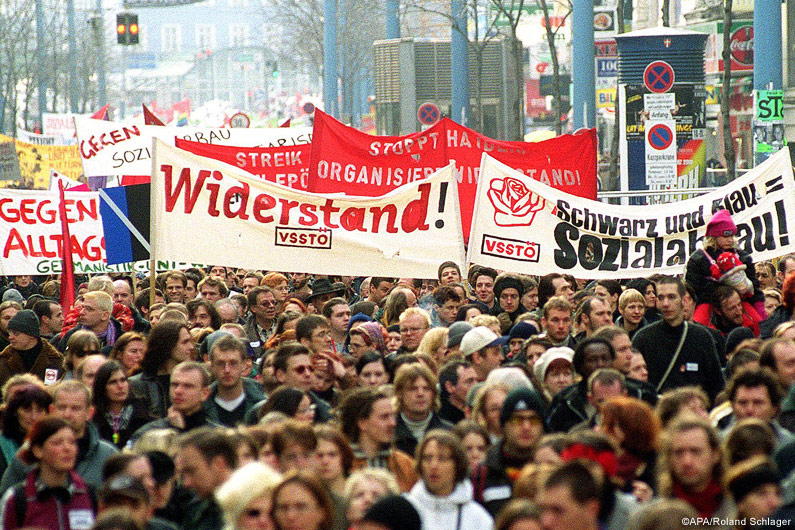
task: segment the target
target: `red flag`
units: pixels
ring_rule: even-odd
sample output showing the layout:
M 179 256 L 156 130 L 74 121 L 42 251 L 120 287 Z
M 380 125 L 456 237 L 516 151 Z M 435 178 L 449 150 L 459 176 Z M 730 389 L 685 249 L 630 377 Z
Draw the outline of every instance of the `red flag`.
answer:
M 146 125 L 164 126 L 164 124 L 146 105 L 142 105 L 143 109 L 144 121 Z
M 59 188 L 60 197 L 59 212 L 61 220 L 62 234 L 62 268 L 60 292 L 60 302 L 64 311 L 68 311 L 73 305 L 75 301 L 75 289 L 74 272 L 71 240 L 66 211 L 65 196 L 63 183 L 61 181 Z
M 289 128 L 291 125 L 291 118 L 287 118 L 284 122 L 279 125 L 280 128 Z
M 108 114 L 109 104 L 107 104 L 93 114 L 91 116 L 92 119 L 96 119 L 108 121 Z

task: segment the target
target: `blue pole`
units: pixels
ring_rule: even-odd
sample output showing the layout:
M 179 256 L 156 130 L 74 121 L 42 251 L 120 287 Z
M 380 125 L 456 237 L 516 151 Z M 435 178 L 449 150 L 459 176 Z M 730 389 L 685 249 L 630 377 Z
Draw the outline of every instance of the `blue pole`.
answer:
M 754 47 L 757 52 L 754 61 L 754 90 L 765 90 L 771 82 L 773 90 L 781 90 L 783 85 L 782 62 L 782 28 L 781 5 L 780 0 L 754 0 Z
M 36 27 L 37 45 L 38 77 L 37 81 L 38 101 L 38 117 L 40 126 L 43 133 L 43 114 L 46 110 L 46 77 L 47 73 L 46 68 L 46 50 L 44 44 L 44 25 L 43 0 L 36 0 Z
M 386 12 L 386 39 L 396 39 L 400 38 L 399 11 L 399 0 L 386 0 L 386 4 L 385 8 Z
M 337 55 L 336 0 L 324 0 L 324 91 L 325 111 L 329 114 L 336 117 L 339 113 L 338 108 L 338 84 Z
M 595 72 L 595 56 L 593 22 L 594 13 L 593 0 L 573 0 L 572 22 L 573 42 L 573 63 L 572 67 L 573 95 L 573 124 L 575 129 L 583 127 L 594 127 L 596 119 Z
M 451 40 L 451 118 L 462 125 L 467 125 L 469 117 L 469 106 L 470 98 L 469 94 L 467 20 L 467 12 L 463 0 L 451 0 L 451 13 L 452 17 Z

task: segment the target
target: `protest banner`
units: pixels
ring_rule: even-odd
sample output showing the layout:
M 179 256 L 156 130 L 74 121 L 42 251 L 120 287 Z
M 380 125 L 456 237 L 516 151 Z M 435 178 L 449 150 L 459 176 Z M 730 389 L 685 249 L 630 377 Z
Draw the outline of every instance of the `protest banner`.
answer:
M 310 142 L 312 137 L 311 128 L 269 128 L 235 129 L 228 128 L 208 129 L 189 127 L 167 127 L 147 125 L 128 125 L 83 117 L 75 117 L 78 139 L 78 152 L 83 165 L 83 170 L 86 176 L 125 175 L 149 175 L 151 171 L 151 152 L 152 138 L 156 137 L 172 145 L 177 138 L 210 144 L 231 145 L 249 147 L 269 147 L 304 144 Z
M 197 155 L 210 158 L 233 165 L 265 180 L 300 190 L 308 191 L 308 175 L 310 144 L 291 145 L 276 147 L 252 147 L 248 148 L 235 146 L 214 145 L 186 140 L 176 139 L 175 146 Z
M 350 195 L 379 196 L 405 183 L 422 179 L 452 161 L 456 161 L 456 168 L 463 233 L 468 237 L 482 152 L 485 152 L 540 181 L 575 195 L 595 199 L 597 187 L 596 160 L 596 130 L 588 130 L 576 135 L 565 135 L 541 142 L 510 142 L 493 140 L 445 118 L 425 131 L 397 137 L 369 135 L 340 123 L 321 111 L 316 110 L 309 166 L 309 191 L 321 193 L 341 192 Z
M 439 263 L 447 259 L 463 264 L 463 245 L 453 165 L 449 165 L 420 182 L 409 184 L 380 197 L 329 196 L 302 192 L 259 179 L 227 164 L 192 154 L 153 139 L 154 158 L 152 179 L 151 250 L 157 259 L 211 262 L 246 268 L 318 273 L 323 274 L 406 276 L 435 279 Z
M 50 170 L 53 169 L 73 180 L 77 180 L 83 172 L 76 146 L 59 146 L 37 145 L 13 139 L 0 134 L 0 144 L 13 141 L 17 153 L 20 172 L 26 187 L 38 189 L 47 189 L 49 185 Z
M 0 275 L 45 274 L 60 272 L 62 252 L 62 232 L 59 214 L 59 192 L 39 190 L 0 190 L 0 242 L 2 246 L 2 257 L 0 261 Z M 102 267 L 104 263 L 104 247 L 102 226 L 99 211 L 98 194 L 90 192 L 74 192 L 66 191 L 66 213 L 71 235 L 75 272 L 96 272 L 96 266 Z
M 467 261 L 508 271 L 537 275 L 553 272 L 569 273 L 578 278 L 609 279 L 645 277 L 655 273 L 680 274 L 691 254 L 698 249 L 713 212 L 721 208 L 728 209 L 738 228 L 737 243 L 740 249 L 752 254 L 755 261 L 767 260 L 795 251 L 795 244 L 788 234 L 788 219 L 795 218 L 795 185 L 788 149 L 783 149 L 755 169 L 725 186 L 708 194 L 677 203 L 648 206 L 630 206 L 612 205 L 568 195 L 538 182 L 486 155 L 482 162 Z
M 20 129 L 17 130 L 17 139 L 24 142 L 36 145 L 47 145 L 51 146 L 56 145 L 76 145 L 77 141 L 76 137 L 66 137 L 55 135 L 44 135 Z

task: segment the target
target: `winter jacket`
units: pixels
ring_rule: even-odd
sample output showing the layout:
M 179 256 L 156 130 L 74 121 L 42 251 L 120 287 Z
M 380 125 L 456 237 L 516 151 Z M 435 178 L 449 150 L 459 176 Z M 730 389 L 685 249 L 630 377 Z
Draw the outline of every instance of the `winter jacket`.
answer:
M 717 280 L 713 279 L 710 268 L 713 262 L 703 253 L 708 252 L 715 261 L 724 250 L 710 248 L 702 249 L 692 253 L 686 265 L 685 281 L 695 289 L 696 298 L 695 302 L 698 304 L 711 302 L 715 288 L 722 284 Z M 739 249 L 734 249 L 742 263 L 746 265 L 745 274 L 753 285 L 754 291 L 752 296 L 746 300 L 753 305 L 757 302 L 763 302 L 764 298 L 760 290 L 751 255 Z
M 503 453 L 503 440 L 491 446 L 486 455 L 485 461 L 479 464 L 472 472 L 473 498 L 485 508 L 492 517 L 496 516 L 512 497 L 513 484 L 506 471 L 510 467 Z M 529 462 L 522 462 L 512 467 L 519 469 Z
M 169 418 L 165 417 L 157 419 L 145 424 L 132 434 L 127 443 L 127 447 L 131 448 L 142 435 L 149 431 L 159 429 L 168 429 L 176 431 L 179 433 L 184 433 L 196 428 L 203 427 L 209 427 L 222 428 L 223 426 L 209 419 L 204 409 L 200 409 L 191 415 L 184 417 L 185 428 L 180 428 L 170 423 Z
M 69 472 L 69 487 L 49 488 L 38 482 L 38 469 L 33 469 L 27 475 L 20 488 L 12 488 L 3 498 L 2 526 L 3 530 L 11 530 L 19 528 L 42 528 L 50 530 L 88 530 L 93 526 L 95 511 L 94 501 L 89 488 L 77 473 Z M 19 525 L 15 495 L 21 492 L 26 496 L 24 518 Z
M 88 448 L 84 455 L 78 454 L 78 459 L 75 470 L 85 482 L 98 490 L 102 484 L 102 468 L 107 459 L 118 451 L 112 444 L 100 439 L 98 432 L 94 424 L 90 422 L 86 424 L 84 436 L 88 438 L 87 442 Z M 26 475 L 31 471 L 32 467 L 23 463 L 17 455 L 13 460 L 3 475 L 0 485 L 0 493 L 3 493 L 11 487 L 25 479 Z
M 439 497 L 432 494 L 428 491 L 423 481 L 418 481 L 406 496 L 412 503 L 420 515 L 423 530 L 489 530 L 493 528 L 493 519 L 483 507 L 473 500 L 473 489 L 469 478 L 456 484 L 451 494 L 445 497 Z
M 96 427 L 101 438 L 106 441 L 114 445 L 121 451 L 125 446 L 130 437 L 135 431 L 154 419 L 146 413 L 143 406 L 133 402 L 127 405 L 131 407 L 131 415 L 126 426 L 122 428 L 115 434 L 111 419 L 104 413 L 96 411 L 92 420 Z M 114 439 L 114 434 L 118 435 Z
M 783 305 L 778 306 L 769 317 L 760 323 L 760 338 L 765 339 L 771 338 L 776 327 L 781 324 L 792 320 L 793 312 Z
M 162 418 L 166 416 L 170 401 L 168 384 L 161 381 L 161 377 L 156 374 L 146 372 L 142 372 L 129 377 L 130 391 L 132 395 L 146 405 L 146 412 L 153 418 Z
M 48 342 L 40 340 L 41 347 L 41 351 L 30 370 L 27 370 L 18 351 L 9 345 L 0 352 L 0 388 L 14 375 L 29 372 L 48 384 L 53 384 L 64 375 L 63 363 L 64 359 L 63 355 L 59 352 Z

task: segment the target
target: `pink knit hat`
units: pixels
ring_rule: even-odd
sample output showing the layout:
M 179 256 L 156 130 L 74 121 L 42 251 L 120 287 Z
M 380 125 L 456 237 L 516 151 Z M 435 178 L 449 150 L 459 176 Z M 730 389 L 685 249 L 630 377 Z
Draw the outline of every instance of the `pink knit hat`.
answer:
M 728 210 L 722 209 L 716 212 L 707 224 L 706 235 L 715 237 L 735 235 L 737 232 L 737 228 L 730 215 Z

